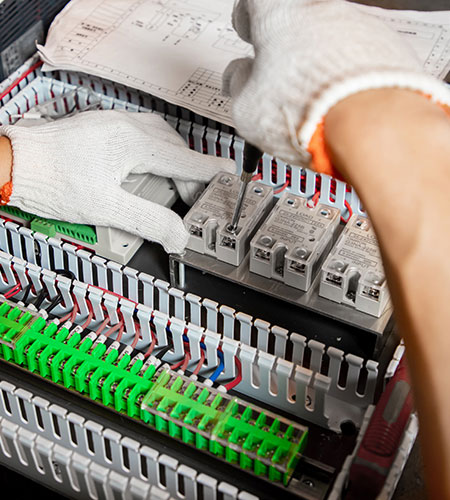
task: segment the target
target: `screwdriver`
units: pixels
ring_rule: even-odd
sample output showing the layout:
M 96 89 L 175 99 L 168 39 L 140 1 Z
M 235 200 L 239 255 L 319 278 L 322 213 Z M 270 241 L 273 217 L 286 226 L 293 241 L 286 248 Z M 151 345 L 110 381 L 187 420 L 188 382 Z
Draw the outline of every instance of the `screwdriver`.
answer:
M 411 414 L 414 410 L 412 394 L 405 356 L 403 356 L 394 375 L 387 385 L 376 406 L 349 471 L 349 488 L 344 496 L 345 500 L 376 499 L 381 491 L 395 459 Z
M 244 144 L 242 172 L 240 179 L 240 188 L 237 199 L 231 223 L 226 229 L 231 233 L 235 233 L 237 229 L 243 206 L 246 191 L 248 184 L 251 180 L 259 162 L 264 153 L 261 150 L 247 142 Z

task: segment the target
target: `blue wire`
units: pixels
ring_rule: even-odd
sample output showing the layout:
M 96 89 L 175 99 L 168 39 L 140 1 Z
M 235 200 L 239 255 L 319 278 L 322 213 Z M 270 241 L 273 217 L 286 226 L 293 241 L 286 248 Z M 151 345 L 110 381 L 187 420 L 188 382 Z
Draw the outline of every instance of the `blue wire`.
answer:
M 217 352 L 219 359 L 219 364 L 216 369 L 213 373 L 209 378 L 212 382 L 215 382 L 216 380 L 222 372 L 224 368 L 224 356 L 222 351 L 218 350 Z M 200 347 L 204 350 L 206 351 L 206 345 L 202 342 L 200 342 Z M 183 339 L 185 342 L 189 342 L 189 338 L 185 335 L 183 335 Z
M 217 353 L 219 357 L 220 362 L 218 366 L 212 375 L 209 377 L 212 382 L 215 382 L 216 380 L 222 372 L 224 368 L 224 356 L 222 351 L 218 350 Z

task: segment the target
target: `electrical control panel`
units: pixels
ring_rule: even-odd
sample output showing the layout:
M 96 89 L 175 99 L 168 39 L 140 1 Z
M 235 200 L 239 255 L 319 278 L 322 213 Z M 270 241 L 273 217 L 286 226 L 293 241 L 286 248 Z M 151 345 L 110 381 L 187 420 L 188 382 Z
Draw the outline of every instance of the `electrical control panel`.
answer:
M 250 271 L 266 277 L 278 280 L 290 286 L 304 291 L 308 291 L 326 253 L 331 247 L 340 219 L 340 210 L 320 204 L 315 205 L 304 198 L 285 193 L 279 200 L 267 219 L 259 229 L 251 241 L 250 264 Z
M 228 231 L 240 183 L 238 175 L 218 174 L 184 218 L 190 237 L 185 255 L 171 256 L 170 262 L 178 264 L 177 279 L 168 284 L 169 272 L 155 264 L 163 259 L 147 246 L 139 251 L 131 267 L 120 265 L 114 253 L 101 253 L 128 243 L 116 236 L 101 239 L 101 228 L 74 228 L 55 221 L 28 220 L 12 210 L 0 218 L 0 330 L 0 436 L 10 449 L 8 455 L 0 448 L 0 463 L 12 463 L 16 451 L 29 448 L 13 465 L 27 475 L 34 471 L 32 460 L 23 467 L 23 457 L 39 456 L 37 478 L 64 494 L 76 498 L 126 497 L 149 498 L 253 500 L 278 498 L 311 500 L 340 499 L 357 446 L 369 426 L 368 416 L 382 386 L 387 362 L 391 374 L 401 358 L 396 350 L 391 361 L 392 330 L 387 289 L 375 237 L 353 191 L 340 182 L 282 162 L 265 154 L 247 191 L 243 214 L 236 233 Z M 201 120 L 142 94 L 82 75 L 59 72 L 65 82 L 39 77 L 0 110 L 0 122 L 25 113 L 31 101 L 40 104 L 42 110 L 77 110 L 89 101 L 103 108 L 159 111 L 196 151 L 236 159 L 239 171 L 243 142 L 234 132 Z M 409 425 L 395 437 L 400 450 L 385 474 L 384 498 L 388 498 L 405 462 L 417 429 Z M 147 183 L 136 177 L 125 187 L 145 198 Z M 9 372 L 20 389 L 5 383 Z M 172 194 L 154 189 L 164 200 Z M 348 222 L 340 217 L 354 211 Z
M 272 188 L 251 181 L 248 186 L 240 220 L 236 231 L 230 231 L 229 227 L 238 195 L 240 184 L 240 176 L 222 173 L 215 177 L 185 217 L 184 222 L 190 236 L 187 247 L 199 253 L 215 256 L 219 260 L 237 266 L 241 263 L 248 250 L 250 241 L 260 221 L 268 212 L 272 206 Z
M 368 314 L 380 317 L 389 301 L 389 294 L 381 258 L 375 233 L 369 219 L 355 215 L 350 219 L 322 267 L 320 286 L 320 295 L 332 301 L 348 305 Z

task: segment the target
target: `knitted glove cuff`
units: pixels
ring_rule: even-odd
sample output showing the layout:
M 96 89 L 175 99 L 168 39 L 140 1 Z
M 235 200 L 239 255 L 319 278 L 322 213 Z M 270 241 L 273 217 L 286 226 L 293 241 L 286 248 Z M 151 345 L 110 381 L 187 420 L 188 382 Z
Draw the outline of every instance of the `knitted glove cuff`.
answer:
M 326 150 L 324 134 L 324 119 L 329 110 L 340 101 L 361 91 L 385 88 L 392 88 L 405 89 L 419 92 L 426 96 L 439 105 L 450 106 L 450 91 L 447 85 L 427 75 L 415 72 L 399 71 L 369 72 L 357 77 L 351 78 L 330 87 L 320 97 L 314 101 L 306 119 L 298 131 L 296 148 L 304 155 L 306 150 L 309 154 L 313 170 L 341 179 L 340 175 L 333 167 Z

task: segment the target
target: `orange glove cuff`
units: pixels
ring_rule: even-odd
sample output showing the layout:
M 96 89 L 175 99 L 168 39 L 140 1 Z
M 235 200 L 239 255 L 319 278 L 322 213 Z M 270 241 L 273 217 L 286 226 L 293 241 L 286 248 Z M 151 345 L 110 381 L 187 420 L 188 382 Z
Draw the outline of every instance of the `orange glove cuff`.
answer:
M 311 138 L 308 148 L 308 152 L 310 153 L 313 170 L 319 173 L 331 176 L 338 180 L 344 180 L 337 170 L 333 166 L 326 147 L 324 132 L 324 124 L 325 118 L 323 118 L 316 128 Z M 437 104 L 447 113 L 450 117 L 450 107 L 443 104 Z M 423 94 L 426 97 L 430 99 L 431 96 Z
M 13 185 L 12 181 L 10 181 L 6 183 L 0 188 L 0 206 L 6 205 L 10 200 L 10 199 L 12 192 Z

